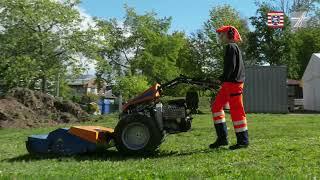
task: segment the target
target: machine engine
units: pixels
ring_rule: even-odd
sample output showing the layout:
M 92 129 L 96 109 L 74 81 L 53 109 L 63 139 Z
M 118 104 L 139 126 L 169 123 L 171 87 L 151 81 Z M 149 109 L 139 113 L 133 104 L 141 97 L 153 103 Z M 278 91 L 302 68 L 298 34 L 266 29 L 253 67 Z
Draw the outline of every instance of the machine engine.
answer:
M 172 88 L 181 83 L 197 85 L 209 89 L 213 89 L 217 84 L 216 82 L 209 80 L 201 80 L 185 77 L 187 76 L 180 75 L 180 76 L 166 83 L 156 84 L 152 86 L 138 96 L 128 101 L 123 107 L 122 113 L 120 115 L 119 121 L 114 131 L 115 137 L 115 147 L 121 152 L 127 154 L 143 154 L 153 152 L 158 148 L 163 141 L 166 134 L 172 134 L 189 131 L 191 127 L 192 120 L 191 113 L 196 112 L 198 100 L 198 96 L 189 95 L 184 99 L 177 99 L 166 102 L 162 102 L 161 97 L 166 89 Z
M 176 100 L 172 100 L 168 102 L 164 105 L 163 106 L 161 102 L 156 105 L 156 110 L 157 114 L 156 118 L 158 122 L 162 128 L 167 133 L 172 134 L 181 132 L 185 132 L 191 129 L 192 118 L 189 114 L 187 109 L 186 102 L 184 99 L 180 99 Z

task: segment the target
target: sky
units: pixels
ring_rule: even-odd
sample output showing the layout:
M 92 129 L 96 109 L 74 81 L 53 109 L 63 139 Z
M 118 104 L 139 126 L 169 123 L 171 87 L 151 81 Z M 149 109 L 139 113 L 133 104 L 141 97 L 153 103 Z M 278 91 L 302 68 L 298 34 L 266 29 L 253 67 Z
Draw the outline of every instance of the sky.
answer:
M 177 30 L 186 32 L 188 34 L 195 32 L 199 29 L 201 29 L 204 22 L 209 19 L 209 11 L 212 7 L 220 5 L 228 4 L 232 6 L 239 12 L 242 17 L 247 18 L 255 15 L 257 8 L 254 3 L 254 0 L 82 0 L 80 7 L 85 13 L 89 15 L 107 19 L 112 18 L 123 20 L 124 14 L 125 16 L 124 5 L 126 4 L 130 7 L 134 7 L 139 14 L 153 10 L 157 13 L 159 17 L 167 17 L 171 16 L 173 18 L 172 21 L 171 31 Z

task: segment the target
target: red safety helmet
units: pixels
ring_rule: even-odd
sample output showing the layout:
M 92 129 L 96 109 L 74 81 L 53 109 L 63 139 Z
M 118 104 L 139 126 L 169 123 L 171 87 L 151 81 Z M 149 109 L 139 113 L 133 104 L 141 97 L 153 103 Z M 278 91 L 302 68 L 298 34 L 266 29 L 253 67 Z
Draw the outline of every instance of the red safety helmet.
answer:
M 242 41 L 241 35 L 240 34 L 236 28 L 232 26 L 228 26 L 230 25 L 226 26 L 223 26 L 217 29 L 216 32 L 219 33 L 227 33 L 229 38 L 235 40 L 233 41 L 238 42 Z

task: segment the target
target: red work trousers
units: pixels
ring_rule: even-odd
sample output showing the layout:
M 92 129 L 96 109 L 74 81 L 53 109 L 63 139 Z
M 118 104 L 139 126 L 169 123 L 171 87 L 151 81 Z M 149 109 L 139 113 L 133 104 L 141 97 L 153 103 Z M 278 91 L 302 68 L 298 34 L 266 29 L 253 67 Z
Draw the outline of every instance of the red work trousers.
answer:
M 212 105 L 212 109 L 213 117 L 214 124 L 225 123 L 225 114 L 223 109 L 225 105 L 229 102 L 231 116 L 234 127 L 236 133 L 246 131 L 247 129 L 246 115 L 244 110 L 243 103 L 243 83 L 238 83 L 224 82 L 220 90 L 217 95 L 215 100 Z

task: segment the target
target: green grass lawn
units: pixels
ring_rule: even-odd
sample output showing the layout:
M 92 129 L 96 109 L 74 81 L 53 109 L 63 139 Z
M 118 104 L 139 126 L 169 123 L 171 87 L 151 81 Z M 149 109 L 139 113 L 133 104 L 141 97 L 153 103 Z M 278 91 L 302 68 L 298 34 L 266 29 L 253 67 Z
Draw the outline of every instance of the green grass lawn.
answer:
M 151 157 L 123 157 L 114 149 L 90 155 L 67 157 L 37 157 L 28 155 L 25 146 L 25 141 L 28 135 L 47 132 L 58 127 L 31 129 L 10 129 L 0 130 L 0 179 L 24 178 L 31 179 L 46 179 L 50 178 L 59 179 L 63 178 L 80 179 L 153 179 L 157 178 L 164 179 L 202 179 L 206 178 L 213 179 L 236 179 L 240 178 L 261 179 L 311 179 L 320 179 L 320 115 L 283 115 L 249 114 L 248 119 L 251 144 L 249 148 L 233 151 L 223 148 L 216 150 L 209 150 L 207 146 L 215 140 L 210 114 L 194 116 L 193 128 L 191 132 L 168 136 L 157 154 Z M 116 116 L 110 116 L 93 124 L 108 126 L 114 127 Z M 228 124 L 230 128 L 229 137 L 232 143 L 236 143 L 233 129 L 229 120 Z

